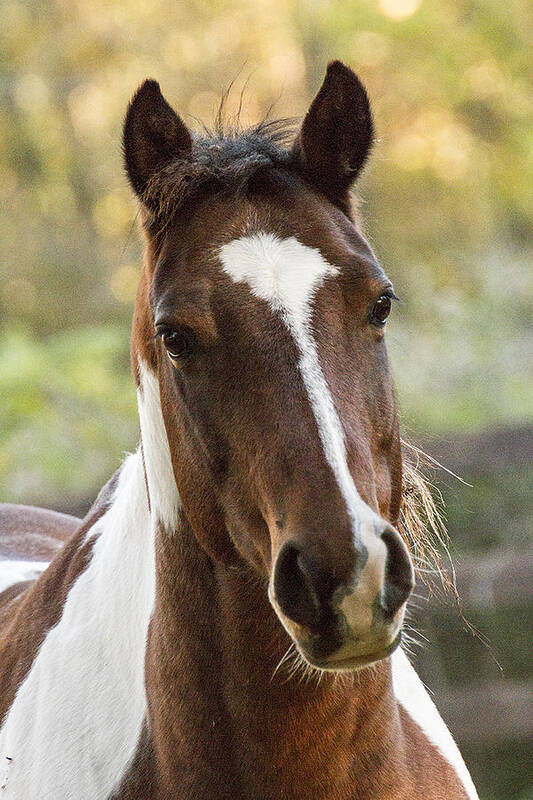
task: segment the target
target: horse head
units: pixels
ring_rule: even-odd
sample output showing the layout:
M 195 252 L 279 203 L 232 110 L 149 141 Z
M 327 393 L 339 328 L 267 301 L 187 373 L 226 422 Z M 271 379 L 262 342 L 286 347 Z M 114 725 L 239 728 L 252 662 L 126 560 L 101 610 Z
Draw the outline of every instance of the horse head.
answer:
M 148 382 L 156 385 L 174 483 L 164 491 L 154 458 L 147 467 L 153 512 L 168 529 L 173 516 L 164 507 L 173 492 L 200 545 L 216 563 L 228 569 L 242 569 L 258 576 L 282 624 L 307 662 L 326 670 L 356 669 L 388 655 L 399 642 L 406 603 L 413 587 L 413 569 L 407 548 L 396 529 L 401 501 L 402 468 L 398 422 L 384 339 L 385 323 L 394 299 L 393 288 L 351 215 L 349 192 L 369 153 L 374 133 L 367 94 L 354 73 L 339 62 L 333 62 L 295 137 L 282 123 L 263 123 L 247 131 L 216 130 L 212 135 L 194 135 L 164 99 L 156 81 L 145 81 L 131 101 L 124 126 L 124 149 L 127 174 L 139 201 L 146 242 L 146 259 L 134 314 L 132 357 L 142 405 Z M 145 407 L 141 412 L 141 429 L 145 450 L 148 436 Z

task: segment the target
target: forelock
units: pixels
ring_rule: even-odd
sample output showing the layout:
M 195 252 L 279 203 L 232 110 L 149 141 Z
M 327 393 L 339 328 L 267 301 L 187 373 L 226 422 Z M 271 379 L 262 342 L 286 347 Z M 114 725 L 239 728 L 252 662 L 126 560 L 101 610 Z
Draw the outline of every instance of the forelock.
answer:
M 219 122 L 213 131 L 207 130 L 194 136 L 192 153 L 190 157 L 173 161 L 152 176 L 142 197 L 148 207 L 155 208 L 154 218 L 166 222 L 187 203 L 201 196 L 220 194 L 243 196 L 249 192 L 251 183 L 258 175 L 277 168 L 290 169 L 290 154 L 286 146 L 294 137 L 294 128 L 291 120 L 262 121 L 252 128 L 241 130 L 229 127 L 224 128 Z

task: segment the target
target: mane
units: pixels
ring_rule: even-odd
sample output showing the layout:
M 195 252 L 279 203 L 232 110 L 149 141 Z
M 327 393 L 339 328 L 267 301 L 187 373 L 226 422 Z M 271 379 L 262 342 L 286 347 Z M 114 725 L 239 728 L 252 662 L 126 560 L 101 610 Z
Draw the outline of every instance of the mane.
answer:
M 264 120 L 251 128 L 241 129 L 238 123 L 225 123 L 219 110 L 213 129 L 203 126 L 203 133 L 194 133 L 191 157 L 175 160 L 156 173 L 149 181 L 143 194 L 143 199 L 148 207 L 157 209 L 155 216 L 165 220 L 171 217 L 185 204 L 200 195 L 221 193 L 239 196 L 249 191 L 252 181 L 259 175 L 276 168 L 290 170 L 291 156 L 288 146 L 294 139 L 295 131 L 294 120 L 288 119 Z
M 403 481 L 403 489 L 400 513 L 399 531 L 410 549 L 417 578 L 423 583 L 426 589 L 426 595 L 430 597 L 436 592 L 444 593 L 444 600 L 451 600 L 466 630 L 486 647 L 492 659 L 501 672 L 502 667 L 495 654 L 489 641 L 475 626 L 465 614 L 457 587 L 455 570 L 449 547 L 449 539 L 443 516 L 443 500 L 440 491 L 432 484 L 424 473 L 424 469 L 440 467 L 462 482 L 461 478 L 415 446 L 402 439 Z M 416 644 L 416 637 L 408 636 L 405 638 Z M 443 564 L 443 553 L 446 557 L 447 567 Z
M 417 575 L 428 588 L 430 592 L 435 588 L 435 578 L 446 594 L 452 594 L 458 602 L 453 565 L 449 551 L 449 540 L 443 516 L 443 502 L 441 494 L 424 473 L 424 469 L 438 464 L 418 448 L 402 439 L 403 487 L 400 514 L 399 530 L 410 549 Z M 444 568 L 442 558 L 443 551 L 449 561 L 450 571 Z

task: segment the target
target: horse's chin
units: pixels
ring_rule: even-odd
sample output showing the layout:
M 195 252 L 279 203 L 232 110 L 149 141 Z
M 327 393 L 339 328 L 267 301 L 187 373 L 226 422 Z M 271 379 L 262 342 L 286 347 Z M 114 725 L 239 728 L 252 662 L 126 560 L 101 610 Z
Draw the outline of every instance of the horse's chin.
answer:
M 305 661 L 313 667 L 322 671 L 329 672 L 354 672 L 373 665 L 391 655 L 401 642 L 402 635 L 400 630 L 391 643 L 380 648 L 359 653 L 355 652 L 349 656 L 345 654 L 346 648 L 341 648 L 342 656 L 334 652 L 329 658 L 321 659 L 316 659 L 300 647 L 297 648 Z

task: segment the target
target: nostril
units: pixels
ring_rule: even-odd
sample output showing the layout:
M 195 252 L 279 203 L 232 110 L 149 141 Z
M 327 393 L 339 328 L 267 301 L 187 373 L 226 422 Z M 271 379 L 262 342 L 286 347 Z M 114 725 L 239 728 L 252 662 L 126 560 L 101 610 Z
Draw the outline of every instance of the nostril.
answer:
M 320 613 L 320 607 L 319 602 L 308 575 L 300 566 L 301 559 L 299 550 L 292 543 L 287 543 L 282 547 L 276 562 L 273 581 L 275 598 L 282 612 L 290 619 L 299 624 L 311 627 L 317 624 Z
M 276 600 L 283 614 L 296 623 L 312 628 L 318 627 L 321 622 L 325 612 L 326 604 L 334 590 L 334 581 L 315 565 L 294 543 L 288 542 L 281 548 L 274 568 L 273 587 Z
M 412 564 L 406 547 L 399 534 L 393 529 L 387 529 L 380 535 L 387 548 L 387 558 L 385 570 L 385 582 L 382 594 L 382 607 L 388 617 L 392 618 L 401 606 L 406 602 L 414 587 L 414 576 Z

